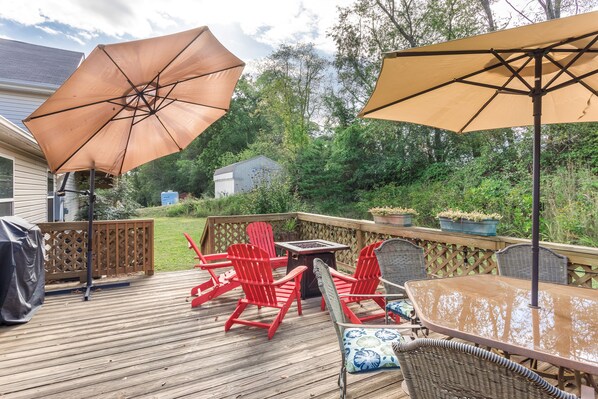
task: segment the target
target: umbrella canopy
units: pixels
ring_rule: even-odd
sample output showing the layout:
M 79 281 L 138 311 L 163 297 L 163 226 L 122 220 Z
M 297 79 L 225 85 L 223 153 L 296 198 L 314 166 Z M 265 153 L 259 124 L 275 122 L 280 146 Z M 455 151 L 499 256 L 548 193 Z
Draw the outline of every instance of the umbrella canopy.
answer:
M 371 118 L 406 121 L 445 129 L 460 133 L 481 130 L 534 124 L 531 96 L 535 86 L 536 53 L 541 56 L 542 124 L 598 121 L 598 43 L 598 11 L 531 25 L 403 51 L 386 53 L 374 92 L 359 116 Z
M 228 111 L 231 96 L 245 64 L 220 44 L 206 26 L 168 36 L 96 47 L 90 55 L 57 91 L 23 122 L 32 133 L 42 149 L 52 172 L 71 172 L 90 169 L 90 190 L 84 194 L 89 195 L 87 250 L 87 288 L 83 298 L 88 299 L 92 285 L 92 262 L 94 185 L 96 169 L 116 176 L 152 160 L 181 150 L 208 127 Z M 66 177 L 60 190 L 65 191 Z
M 541 123 L 598 122 L 598 11 L 444 43 L 386 54 L 375 89 L 364 109 L 359 113 L 361 117 L 411 122 L 459 132 L 464 132 L 517 126 L 534 125 L 534 169 L 532 241 L 532 306 L 538 306 L 539 190 Z
M 149 161 L 183 149 L 198 135 L 227 112 L 233 91 L 245 64 L 220 44 L 206 26 L 168 36 L 96 47 L 89 56 L 59 89 L 23 122 L 42 148 L 52 172 L 68 172 L 93 169 L 115 175 L 119 175 Z

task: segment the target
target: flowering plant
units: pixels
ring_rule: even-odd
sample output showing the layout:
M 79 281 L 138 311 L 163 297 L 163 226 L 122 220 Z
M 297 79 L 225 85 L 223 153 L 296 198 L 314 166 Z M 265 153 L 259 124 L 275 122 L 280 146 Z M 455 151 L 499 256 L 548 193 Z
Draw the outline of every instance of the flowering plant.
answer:
M 448 210 L 441 212 L 436 215 L 439 218 L 447 218 L 456 221 L 456 220 L 465 219 L 474 221 L 493 220 L 498 220 L 502 219 L 502 215 L 495 213 L 489 214 L 485 214 L 477 211 L 469 212 L 465 212 L 458 210 L 448 209 Z
M 368 210 L 373 215 L 378 216 L 401 215 L 407 214 L 414 215 L 418 215 L 418 212 L 413 209 L 409 208 L 393 207 L 375 207 Z

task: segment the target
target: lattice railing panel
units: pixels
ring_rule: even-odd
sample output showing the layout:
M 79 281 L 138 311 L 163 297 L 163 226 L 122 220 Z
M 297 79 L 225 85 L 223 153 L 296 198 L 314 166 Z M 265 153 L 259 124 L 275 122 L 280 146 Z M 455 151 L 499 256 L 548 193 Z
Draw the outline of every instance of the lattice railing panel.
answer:
M 355 229 L 347 228 L 339 226 L 332 226 L 324 224 L 303 221 L 299 225 L 299 235 L 302 240 L 319 239 L 344 244 L 350 247 L 350 250 L 340 251 L 335 253 L 337 261 L 343 263 L 350 265 L 354 265 L 356 261 L 360 248 L 358 249 L 356 233 Z
M 148 274 L 153 274 L 153 230 L 153 220 L 135 220 L 131 221 L 94 221 L 92 273 L 93 277 L 126 275 L 131 273 L 144 272 Z M 46 252 L 46 281 L 59 280 L 77 277 L 81 279 L 85 277 L 87 257 L 87 222 L 75 222 L 71 223 L 43 223 L 39 224 L 44 236 Z
M 393 237 L 406 239 L 424 248 L 429 273 L 442 276 L 459 276 L 463 275 L 497 273 L 497 265 L 494 253 L 511 244 L 529 241 L 507 237 L 480 237 L 446 233 L 439 230 L 420 228 L 396 228 L 375 224 L 369 221 L 345 219 L 304 213 L 289 214 L 215 217 L 211 217 L 214 226 L 213 230 L 207 229 L 202 238 L 202 248 L 206 248 L 205 242 L 212 234 L 218 251 L 223 251 L 233 242 L 245 242 L 246 238 L 244 231 L 249 222 L 258 220 L 267 221 L 278 226 L 290 218 L 297 218 L 299 239 L 322 239 L 348 245 L 351 249 L 347 251 L 336 252 L 337 261 L 345 264 L 350 267 L 355 265 L 359 252 L 364 246 Z M 571 284 L 587 287 L 598 288 L 598 250 L 594 248 L 569 246 L 560 244 L 542 243 L 557 252 L 561 252 L 570 259 L 569 270 L 569 280 Z

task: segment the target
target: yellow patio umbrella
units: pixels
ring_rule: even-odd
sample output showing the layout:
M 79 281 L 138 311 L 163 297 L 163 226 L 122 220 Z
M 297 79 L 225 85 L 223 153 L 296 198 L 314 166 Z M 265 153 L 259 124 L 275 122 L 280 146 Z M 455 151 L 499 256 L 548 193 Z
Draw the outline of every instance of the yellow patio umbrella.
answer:
M 206 26 L 167 36 L 108 45 L 97 46 L 88 57 L 57 91 L 23 122 L 32 133 L 44 153 L 51 171 L 55 173 L 90 170 L 90 190 L 87 272 L 87 300 L 91 283 L 91 260 L 94 176 L 96 169 L 112 175 L 119 175 L 152 160 L 181 150 L 213 123 L 228 111 L 233 91 L 245 65 L 242 61 L 226 49 L 213 35 Z
M 538 305 L 538 272 L 541 124 L 598 121 L 598 11 L 575 16 L 423 47 L 388 53 L 384 56 L 382 67 L 375 89 L 365 107 L 360 113 L 361 117 L 411 122 L 449 130 L 459 133 L 498 128 L 534 125 L 532 260 L 532 290 L 531 307 Z

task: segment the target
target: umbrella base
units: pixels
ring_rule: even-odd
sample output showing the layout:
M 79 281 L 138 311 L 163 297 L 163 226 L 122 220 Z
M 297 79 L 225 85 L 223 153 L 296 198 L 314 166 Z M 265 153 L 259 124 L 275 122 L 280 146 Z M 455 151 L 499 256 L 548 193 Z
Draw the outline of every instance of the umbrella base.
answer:
M 58 290 L 48 291 L 44 294 L 47 296 L 70 294 L 80 293 L 81 291 L 85 290 L 84 299 L 86 301 L 90 299 L 91 292 L 97 290 L 126 287 L 130 286 L 130 282 L 119 282 L 117 283 L 112 283 L 100 285 L 94 285 L 79 287 Z

